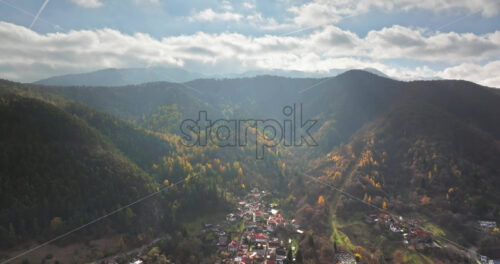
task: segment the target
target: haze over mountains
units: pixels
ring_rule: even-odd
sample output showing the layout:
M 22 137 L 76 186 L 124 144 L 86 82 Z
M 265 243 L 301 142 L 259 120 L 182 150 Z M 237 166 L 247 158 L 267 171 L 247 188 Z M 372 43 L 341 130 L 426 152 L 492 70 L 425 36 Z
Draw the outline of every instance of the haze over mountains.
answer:
M 29 240 L 45 238 L 52 232 L 61 233 L 155 190 L 183 179 L 187 180 L 144 208 L 117 215 L 118 226 L 112 221 L 106 223 L 107 228 L 92 229 L 91 237 L 128 233 L 134 243 L 140 244 L 139 233 L 152 237 L 155 232 L 172 232 L 177 240 L 190 241 L 186 235 L 174 233 L 195 212 L 201 217 L 207 213 L 203 208 L 224 211 L 229 200 L 251 186 L 264 186 L 276 191 L 281 203 L 294 212 L 307 232 L 300 244 L 306 258 L 314 262 L 329 263 L 333 249 L 356 249 L 367 261 L 375 263 L 402 263 L 401 255 L 409 254 L 424 263 L 440 261 L 462 262 L 464 252 L 445 249 L 414 251 L 393 242 L 388 234 L 373 229 L 363 221 L 365 215 L 380 213 L 307 178 L 304 174 L 336 186 L 369 203 L 419 221 L 467 248 L 478 248 L 479 253 L 495 257 L 498 252 L 491 248 L 500 241 L 499 233 L 481 234 L 473 230 L 477 220 L 500 220 L 500 149 L 500 95 L 497 90 L 465 81 L 446 80 L 402 82 L 359 70 L 350 70 L 332 78 L 295 78 L 272 76 L 230 79 L 195 79 L 182 84 L 162 81 L 136 85 L 114 86 L 135 78 L 126 79 L 120 70 L 104 70 L 94 74 L 52 79 L 53 85 L 22 84 L 0 81 L 1 146 L 4 151 L 0 157 L 2 178 L 2 213 L 0 217 L 0 234 L 3 248 L 11 249 Z M 284 118 L 282 108 L 292 104 L 302 105 L 304 118 L 319 120 L 311 132 L 319 146 L 290 148 L 283 146 L 268 149 L 265 160 L 256 161 L 253 146 L 224 148 L 214 146 L 187 148 L 179 143 L 179 126 L 182 119 L 196 119 L 199 111 L 207 111 L 210 119 Z M 197 262 L 209 257 L 201 250 L 195 250 Z M 188 256 L 181 254 L 172 257 L 182 263 L 189 262 Z M 143 70 L 139 70 L 137 80 L 145 77 Z M 118 75 L 124 77 L 114 83 Z M 168 246 L 174 252 L 179 248 Z M 251 137 L 259 134 L 253 131 Z
M 129 68 L 117 69 L 113 68 L 100 70 L 86 73 L 70 74 L 51 77 L 34 82 L 36 84 L 55 86 L 116 86 L 135 85 L 144 83 L 161 81 L 182 83 L 197 79 L 218 78 L 216 79 L 233 78 L 250 78 L 262 75 L 269 75 L 293 78 L 322 78 L 334 76 L 346 71 L 345 69 L 333 69 L 324 73 L 315 73 L 296 71 L 274 70 L 260 70 L 237 73 L 208 75 L 189 71 L 179 68 L 153 67 L 147 68 Z M 363 70 L 385 77 L 389 77 L 378 70 L 369 68 Z

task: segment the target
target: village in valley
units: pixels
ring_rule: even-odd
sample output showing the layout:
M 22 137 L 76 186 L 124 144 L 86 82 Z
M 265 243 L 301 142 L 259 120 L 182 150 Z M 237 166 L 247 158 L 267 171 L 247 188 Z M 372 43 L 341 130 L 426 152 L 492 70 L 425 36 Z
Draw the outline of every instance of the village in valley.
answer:
M 300 228 L 300 224 L 294 219 L 285 217 L 276 204 L 272 202 L 272 196 L 267 191 L 261 191 L 257 188 L 253 188 L 251 192 L 238 202 L 238 207 L 234 212 L 227 215 L 226 220 L 230 226 L 238 226 L 238 232 L 234 232 L 229 234 L 222 230 L 220 225 L 206 224 L 206 228 L 218 236 L 217 245 L 219 247 L 218 254 L 221 258 L 220 263 L 264 263 L 269 264 L 292 263 L 302 263 L 302 258 L 297 241 L 303 232 Z
M 200 234 L 215 252 L 215 264 L 243 264 L 247 263 L 272 264 L 282 264 L 303 263 L 303 257 L 298 244 L 305 236 L 300 224 L 293 216 L 293 212 L 288 212 L 280 208 L 276 195 L 268 191 L 254 188 L 242 197 L 233 197 L 233 207 L 223 220 L 223 215 L 213 222 L 201 222 Z M 448 243 L 442 241 L 430 232 L 421 227 L 419 223 L 383 212 L 383 213 L 365 215 L 364 222 L 373 228 L 387 233 L 395 241 L 400 241 L 401 245 L 411 251 L 419 251 L 429 248 L 436 248 L 449 247 Z M 362 263 L 360 255 L 344 250 L 338 250 L 335 244 L 335 253 L 332 263 L 351 264 Z M 156 239 L 149 247 L 142 247 L 138 254 L 129 254 L 129 260 L 124 263 L 135 264 L 148 263 L 148 257 L 155 248 L 150 246 L 161 239 Z M 477 231 L 484 232 L 499 231 L 495 221 L 478 221 Z M 470 257 L 480 263 L 494 264 L 498 262 L 485 256 L 478 256 L 473 253 Z M 100 263 L 113 264 L 119 263 L 114 259 L 108 259 Z M 128 253 L 137 252 L 135 250 Z

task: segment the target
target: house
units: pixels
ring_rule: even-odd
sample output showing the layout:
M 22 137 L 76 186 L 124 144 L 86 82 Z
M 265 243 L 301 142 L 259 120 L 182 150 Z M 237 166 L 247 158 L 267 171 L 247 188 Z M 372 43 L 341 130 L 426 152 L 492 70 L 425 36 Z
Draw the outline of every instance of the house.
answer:
M 132 264 L 142 264 L 143 262 L 143 260 L 139 259 L 134 259 L 129 263 Z
M 254 259 L 249 256 L 245 254 L 240 256 L 239 256 L 234 259 L 235 261 L 235 263 L 252 263 Z
M 268 230 L 273 230 L 277 227 L 280 226 L 284 226 L 286 222 L 282 215 L 280 214 L 276 214 L 269 217 L 267 223 L 268 227 L 271 227 L 271 229 L 268 228 Z
M 255 235 L 255 241 L 258 242 L 262 243 L 266 243 L 268 239 L 267 235 L 263 233 L 258 233 L 256 234 Z
M 497 226 L 497 225 L 496 221 L 478 221 L 478 228 L 484 231 L 490 230 L 496 228 Z
M 286 255 L 287 253 L 285 249 L 281 247 L 282 248 L 277 248 L 276 251 L 276 259 L 277 261 L 286 259 Z
M 278 226 L 284 226 L 286 222 L 285 219 L 281 218 L 276 218 L 275 220 Z
M 270 220 L 269 222 L 268 220 L 267 227 L 266 226 L 267 230 L 272 231 L 270 232 L 274 231 L 277 226 L 277 225 L 276 221 L 272 220 Z
M 220 236 L 224 236 L 227 234 L 223 231 L 218 231 L 214 232 L 214 234 L 220 237 Z
M 263 217 L 264 215 L 264 213 L 262 211 L 258 210 L 255 212 L 255 216 L 258 217 Z
M 269 248 L 276 248 L 280 247 L 281 244 L 278 238 L 274 238 L 272 239 L 268 242 Z
M 240 250 L 243 252 L 247 252 L 248 250 L 248 245 L 244 244 L 242 245 L 240 245 Z
M 246 227 L 246 229 L 247 231 L 254 230 L 258 227 L 257 226 L 255 222 L 249 222 Z
M 382 214 L 379 214 L 378 218 L 378 222 L 388 223 L 392 221 L 392 217 L 388 214 L 380 213 Z
M 257 242 L 257 243 L 254 247 L 255 252 L 257 252 L 257 255 L 260 256 L 264 256 L 266 252 L 266 248 L 265 244 Z
M 220 237 L 217 244 L 219 246 L 226 246 L 228 244 L 228 240 L 227 237 L 222 236 L 224 237 Z
M 255 240 L 255 234 L 254 232 L 250 232 L 246 234 L 247 241 L 248 240 L 250 241 Z
M 238 243 L 235 241 L 231 241 L 228 245 L 228 251 L 231 252 L 236 252 L 238 249 Z
M 368 223 L 374 223 L 378 222 L 378 218 L 376 214 L 373 214 L 365 216 L 365 222 Z
M 256 254 L 254 257 L 254 261 L 256 261 L 253 263 L 262 263 L 266 260 L 265 259 L 264 255 L 260 254 Z
M 415 242 L 428 244 L 432 243 L 432 239 L 431 234 L 428 233 L 422 230 L 423 229 L 415 228 L 417 229 L 413 229 L 409 235 L 407 237 L 411 239 L 412 239 L 412 243 L 416 243 Z
M 421 238 L 426 238 L 430 237 L 430 234 L 425 232 L 425 231 L 421 230 L 423 229 L 415 228 L 417 229 L 413 229 L 411 233 L 415 235 L 416 237 Z
M 391 231 L 397 233 L 401 233 L 403 228 L 403 226 L 399 223 L 391 223 L 390 228 Z
M 231 221 L 232 222 L 236 220 L 236 218 L 234 214 L 232 213 L 231 213 L 227 215 L 226 218 L 227 221 Z

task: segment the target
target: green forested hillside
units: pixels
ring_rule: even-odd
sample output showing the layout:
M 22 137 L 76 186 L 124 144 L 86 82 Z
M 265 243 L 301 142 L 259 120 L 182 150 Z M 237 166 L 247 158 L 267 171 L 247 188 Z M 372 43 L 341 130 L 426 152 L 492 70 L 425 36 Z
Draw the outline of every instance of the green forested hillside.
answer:
M 1 129 L 0 144 L 2 150 L 0 159 L 1 203 L 0 226 L 3 246 L 9 246 L 20 240 L 38 235 L 49 229 L 56 233 L 86 222 L 142 196 L 153 190 L 152 182 L 148 175 L 125 157 L 117 153 L 101 134 L 80 119 L 50 104 L 38 100 L 12 95 L 7 95 L 0 98 Z
M 129 235 L 129 243 L 137 243 L 138 238 L 155 237 L 160 232 L 178 231 L 182 220 L 196 212 L 210 213 L 226 211 L 226 200 L 239 194 L 258 183 L 273 186 L 283 179 L 282 162 L 270 151 L 265 162 L 255 160 L 255 149 L 250 146 L 246 148 L 219 148 L 212 146 L 205 148 L 188 148 L 182 145 L 179 138 L 172 134 L 145 130 L 113 116 L 49 93 L 16 83 L 1 82 L 1 115 L 1 180 L 2 188 L 0 220 L 0 234 L 2 238 L 1 248 L 14 248 L 32 239 L 43 241 L 91 221 L 163 187 L 170 187 L 152 200 L 119 213 L 100 223 L 87 228 L 79 235 L 98 237 L 106 236 L 114 233 Z
M 191 95 L 199 92 L 181 84 L 165 82 L 158 82 L 138 85 L 133 85 L 118 87 L 70 87 L 42 86 L 24 85 L 23 90 L 39 94 L 44 97 L 48 97 L 56 95 L 66 99 L 82 103 L 95 109 L 109 113 L 124 120 L 135 122 L 140 120 L 144 115 L 148 115 L 158 110 L 161 105 L 176 105 L 183 115 L 197 117 L 197 111 L 201 108 L 208 111 L 215 109 Z
M 131 124 L 116 118 L 109 114 L 97 111 L 84 105 L 78 104 L 70 103 L 65 105 L 64 109 L 68 112 L 84 120 L 92 127 L 96 129 L 113 145 L 121 152 L 139 166 L 143 170 L 150 172 L 153 164 L 158 162 L 161 157 L 171 155 L 175 150 L 175 145 L 169 141 L 162 139 L 155 135 L 139 128 Z

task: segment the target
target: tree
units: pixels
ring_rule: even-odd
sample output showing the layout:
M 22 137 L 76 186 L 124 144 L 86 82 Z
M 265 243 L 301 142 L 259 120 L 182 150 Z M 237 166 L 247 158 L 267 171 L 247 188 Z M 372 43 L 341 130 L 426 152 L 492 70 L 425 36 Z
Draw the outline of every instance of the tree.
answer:
M 421 199 L 420 201 L 421 205 L 428 205 L 430 202 L 430 198 L 426 195 L 424 195 Z
M 119 249 L 122 250 L 125 248 L 125 243 L 123 237 L 124 236 L 120 236 L 120 238 L 118 244 Z
M 50 226 L 52 231 L 57 231 L 62 227 L 63 223 L 63 221 L 61 217 L 54 217 L 50 222 Z
M 12 240 L 12 243 L 16 243 L 14 242 L 17 241 L 17 237 L 14 227 L 12 223 L 10 223 L 9 226 L 8 237 L 11 242 Z
M 286 260 L 286 262 L 291 264 L 292 262 L 293 264 L 293 257 L 292 250 L 290 249 L 288 249 Z
M 144 127 L 148 129 L 164 133 L 171 132 L 176 132 L 181 122 L 182 116 L 176 104 L 171 105 L 163 105 L 158 107 L 155 112 L 147 116 L 143 116 L 141 122 Z
M 312 235 L 308 235 L 308 245 L 312 248 L 316 247 L 315 246 L 314 239 Z
M 136 216 L 135 214 L 129 206 L 127 209 L 126 207 L 125 214 L 125 222 L 128 226 L 132 225 L 133 222 L 132 222 L 135 216 Z
M 355 259 L 356 263 L 360 263 L 361 259 L 361 255 L 359 253 L 355 253 Z
M 302 264 L 303 262 L 303 258 L 301 250 L 299 249 L 296 253 L 296 263 L 298 264 Z
M 323 195 L 321 195 L 318 197 L 317 204 L 319 205 L 323 205 L 325 203 L 325 199 L 324 199 Z

